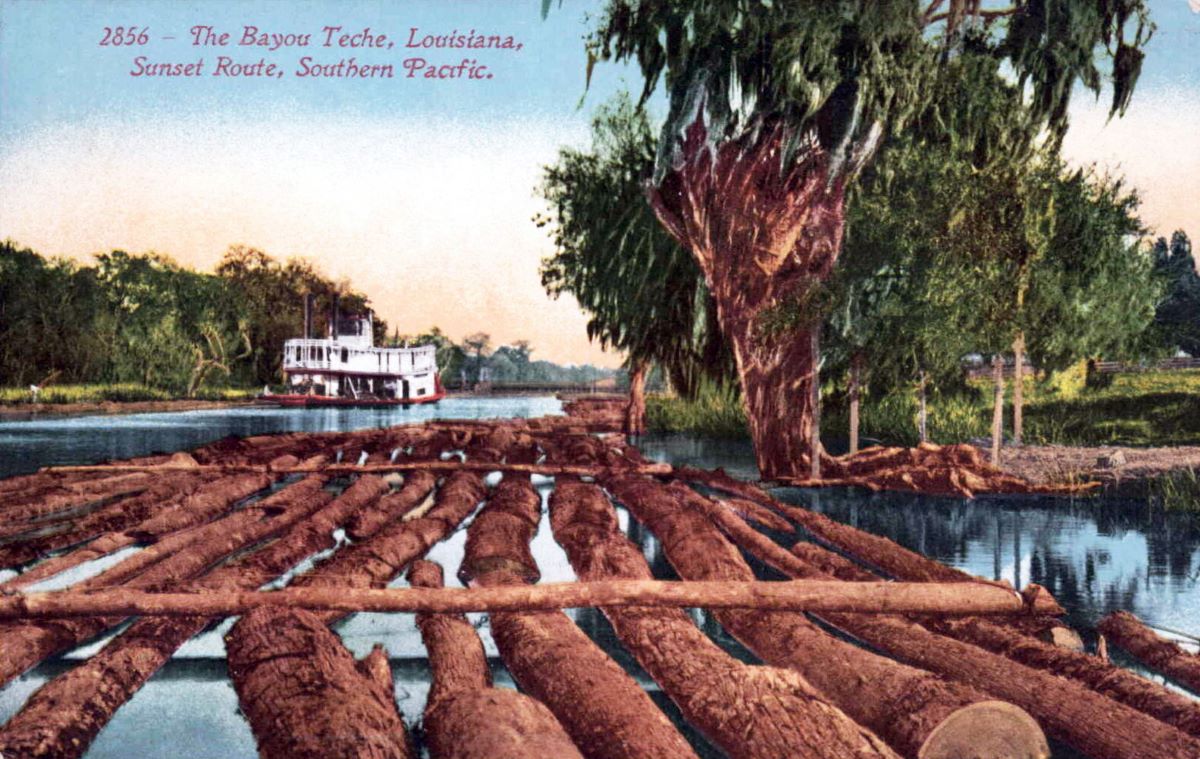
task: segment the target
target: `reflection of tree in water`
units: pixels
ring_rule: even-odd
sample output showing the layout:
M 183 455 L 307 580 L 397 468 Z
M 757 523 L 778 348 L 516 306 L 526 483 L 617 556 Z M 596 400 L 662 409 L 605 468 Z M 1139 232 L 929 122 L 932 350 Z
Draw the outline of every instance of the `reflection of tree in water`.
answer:
M 844 523 L 888 537 L 909 548 L 974 574 L 1009 581 L 1019 586 L 1032 582 L 1044 585 L 1069 611 L 1069 623 L 1088 629 L 1105 614 L 1116 609 L 1131 609 L 1154 624 L 1184 627 L 1200 634 L 1199 623 L 1175 617 L 1179 607 L 1196 606 L 1198 602 L 1178 603 L 1180 596 L 1200 596 L 1200 522 L 1189 515 L 1149 511 L 1145 504 L 1126 500 L 1076 501 L 1038 497 L 982 497 L 971 501 L 898 493 L 865 494 L 855 491 L 809 491 L 782 489 L 775 492 L 781 500 L 814 509 Z

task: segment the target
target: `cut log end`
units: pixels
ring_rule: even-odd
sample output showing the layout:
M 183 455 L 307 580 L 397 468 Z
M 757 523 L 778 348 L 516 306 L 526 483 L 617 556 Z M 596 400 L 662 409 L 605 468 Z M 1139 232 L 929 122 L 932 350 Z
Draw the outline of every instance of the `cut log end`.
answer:
M 1048 759 L 1050 752 L 1046 738 L 1038 723 L 1024 710 L 1010 703 L 999 701 L 986 701 L 969 705 L 954 712 L 932 731 L 918 752 L 918 759 L 962 759 L 967 756 L 973 759 Z

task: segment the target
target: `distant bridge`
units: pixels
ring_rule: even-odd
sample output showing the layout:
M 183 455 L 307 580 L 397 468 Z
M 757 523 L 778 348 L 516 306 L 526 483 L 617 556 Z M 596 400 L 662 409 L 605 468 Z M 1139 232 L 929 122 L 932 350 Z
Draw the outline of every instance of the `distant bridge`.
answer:
M 461 382 L 447 384 L 446 389 L 455 392 L 472 392 L 482 394 L 564 394 L 568 395 L 589 394 L 611 394 L 617 392 L 614 383 L 610 380 L 591 383 L 518 382 L 502 382 L 468 383 L 464 386 Z

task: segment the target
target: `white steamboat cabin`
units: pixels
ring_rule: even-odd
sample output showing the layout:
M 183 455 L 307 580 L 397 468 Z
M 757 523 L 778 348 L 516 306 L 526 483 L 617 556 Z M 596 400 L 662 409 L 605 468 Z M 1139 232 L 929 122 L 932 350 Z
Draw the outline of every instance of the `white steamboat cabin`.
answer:
M 380 405 L 425 403 L 440 400 L 444 395 L 438 375 L 435 346 L 384 348 L 373 346 L 373 318 L 369 313 L 365 316 L 339 317 L 330 320 L 329 334 L 324 338 L 301 338 L 287 340 L 284 345 L 283 369 L 287 390 L 285 395 L 269 395 L 265 398 L 286 405 Z

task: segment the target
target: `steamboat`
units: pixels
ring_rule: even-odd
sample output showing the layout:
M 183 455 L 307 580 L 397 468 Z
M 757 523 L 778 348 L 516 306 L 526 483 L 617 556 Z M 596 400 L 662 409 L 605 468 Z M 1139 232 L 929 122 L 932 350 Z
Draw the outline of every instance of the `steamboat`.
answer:
M 306 302 L 305 337 L 285 341 L 282 367 L 286 389 L 282 394 L 263 394 L 262 400 L 285 406 L 360 406 L 407 405 L 437 402 L 445 396 L 436 360 L 436 347 L 432 345 L 409 347 L 383 348 L 374 346 L 372 314 L 344 316 L 334 307 L 325 338 L 310 338 L 312 319 Z

